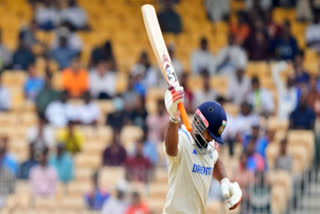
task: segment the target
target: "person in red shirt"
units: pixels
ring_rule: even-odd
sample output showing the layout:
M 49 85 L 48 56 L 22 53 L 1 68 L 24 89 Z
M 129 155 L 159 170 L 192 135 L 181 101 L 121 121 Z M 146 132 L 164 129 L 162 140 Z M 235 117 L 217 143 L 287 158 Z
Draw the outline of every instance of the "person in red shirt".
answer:
M 148 183 L 151 174 L 152 164 L 150 159 L 145 157 L 143 154 L 143 142 L 141 141 L 136 143 L 136 148 L 135 155 L 128 158 L 127 159 L 125 163 L 125 171 L 126 179 L 129 181 L 136 181 L 141 182 Z
M 126 214 L 149 214 L 149 210 L 147 205 L 141 201 L 141 198 L 139 193 L 137 192 L 133 192 L 131 197 L 131 203 L 127 209 L 125 213 Z

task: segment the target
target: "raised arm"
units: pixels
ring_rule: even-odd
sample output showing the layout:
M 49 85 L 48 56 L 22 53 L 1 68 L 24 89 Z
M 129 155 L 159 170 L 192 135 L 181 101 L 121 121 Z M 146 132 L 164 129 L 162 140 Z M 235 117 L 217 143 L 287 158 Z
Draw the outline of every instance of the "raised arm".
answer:
M 177 103 L 183 102 L 184 94 L 183 88 L 179 86 L 180 87 L 174 87 L 170 86 L 166 91 L 164 96 L 165 104 L 167 110 L 170 116 L 170 121 L 167 128 L 165 135 L 165 146 L 167 154 L 171 156 L 176 156 L 178 153 L 178 129 L 179 127 L 180 117 L 177 105 L 179 104 Z

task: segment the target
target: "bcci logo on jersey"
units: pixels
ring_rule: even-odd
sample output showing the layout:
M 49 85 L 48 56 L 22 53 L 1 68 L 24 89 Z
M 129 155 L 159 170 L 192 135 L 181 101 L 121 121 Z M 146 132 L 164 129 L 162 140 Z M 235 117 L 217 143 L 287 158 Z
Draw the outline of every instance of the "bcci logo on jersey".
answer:
M 196 164 L 194 164 L 193 167 L 192 172 L 195 173 L 201 174 L 204 175 L 212 175 L 213 171 L 213 168 L 211 167 L 207 167 Z

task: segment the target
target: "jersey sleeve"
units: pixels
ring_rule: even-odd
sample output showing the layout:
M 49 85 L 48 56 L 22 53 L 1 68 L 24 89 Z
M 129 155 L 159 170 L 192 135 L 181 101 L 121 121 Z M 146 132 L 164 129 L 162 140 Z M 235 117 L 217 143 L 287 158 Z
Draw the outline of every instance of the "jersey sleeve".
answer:
M 167 159 L 173 161 L 178 161 L 180 160 L 183 153 L 184 148 L 183 144 L 184 145 L 187 135 L 184 132 L 184 130 L 179 129 L 178 136 L 178 152 L 176 156 L 171 156 L 167 154 L 165 144 L 163 144 L 163 150 Z

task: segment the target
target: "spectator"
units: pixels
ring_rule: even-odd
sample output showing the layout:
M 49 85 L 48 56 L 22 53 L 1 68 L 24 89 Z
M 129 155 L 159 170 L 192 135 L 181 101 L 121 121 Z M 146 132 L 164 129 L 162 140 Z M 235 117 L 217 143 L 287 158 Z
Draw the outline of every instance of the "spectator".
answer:
M 35 166 L 39 164 L 39 162 L 36 157 L 35 146 L 35 144 L 34 143 L 30 143 L 29 146 L 29 155 L 28 159 L 21 163 L 20 168 L 19 166 L 18 176 L 16 176 L 20 179 L 26 180 L 29 179 L 30 170 Z
M 294 80 L 292 77 L 288 76 L 287 81 L 285 86 L 280 77 L 280 72 L 281 72 L 286 69 L 287 65 L 285 62 L 279 62 L 281 63 L 274 64 L 271 69 L 272 73 L 273 80 L 275 83 L 277 89 L 278 99 L 278 111 L 277 116 L 282 119 L 287 119 L 292 111 L 294 110 L 297 105 L 297 97 L 298 93 L 297 89 L 294 84 Z
M 103 61 L 111 62 L 111 68 L 112 70 L 116 70 L 116 63 L 114 55 L 111 41 L 107 40 L 104 44 L 95 48 L 94 49 L 91 53 L 90 62 L 90 66 L 92 67 L 96 66 L 98 62 Z
M 237 68 L 235 75 L 232 76 L 231 79 L 228 84 L 227 93 L 227 97 L 235 104 L 239 105 L 245 101 L 246 101 L 248 95 L 250 91 L 250 81 L 248 77 L 244 74 L 244 69 L 242 68 Z
M 106 121 L 106 125 L 112 126 L 116 131 L 116 129 L 120 129 L 124 126 L 123 125 L 127 123 L 129 117 L 128 112 L 124 110 L 124 101 L 119 97 L 115 97 L 117 98 L 113 99 L 113 105 L 115 109 L 114 112 L 107 114 Z
M 109 199 L 104 203 L 101 214 L 111 214 L 109 213 L 118 214 L 124 214 L 128 206 L 128 203 L 126 199 L 126 196 L 128 188 L 127 185 L 117 184 L 116 189 L 116 193 L 114 198 L 112 195 L 111 195 Z
M 258 77 L 254 76 L 251 81 L 251 91 L 248 96 L 248 100 L 250 104 L 254 107 L 255 112 L 257 112 L 257 113 L 265 116 L 269 116 L 274 110 L 274 103 L 272 95 L 267 89 L 261 87 L 260 84 Z
M 113 133 L 113 139 L 111 144 L 103 151 L 102 158 L 102 162 L 104 166 L 122 166 L 124 163 L 127 157 L 127 153 L 125 148 L 123 146 L 120 141 L 120 133 L 121 133 L 120 129 L 115 129 Z
M 301 88 L 303 84 L 309 84 L 310 76 L 309 74 L 304 67 L 303 63 L 304 61 L 304 54 L 305 53 L 301 52 L 296 55 L 296 56 L 293 63 L 293 67 L 294 73 L 295 83 L 298 88 Z
M 52 45 L 52 49 L 54 49 L 58 46 L 59 40 L 61 37 L 65 37 L 67 41 L 67 47 L 73 50 L 78 54 L 80 54 L 82 50 L 83 46 L 83 42 L 82 42 L 81 38 L 69 24 L 64 24 L 56 30 L 55 34 L 55 38 L 53 41 Z
M 163 31 L 161 32 L 178 34 L 182 32 L 182 24 L 180 16 L 175 10 L 170 0 L 164 0 L 161 11 L 158 12 L 158 18 L 160 26 L 162 30 Z
M 311 6 L 311 2 L 313 1 L 297 1 L 296 7 L 295 12 L 296 10 L 296 17 L 297 21 L 304 22 L 310 22 L 313 18 L 312 10 Z
M 2 34 L 2 30 L 0 30 L 0 69 L 7 69 L 11 67 L 12 55 L 12 53 L 11 53 L 3 42 Z
M 276 159 L 275 164 L 275 168 L 278 169 L 285 170 L 289 172 L 290 173 L 292 172 L 293 164 L 293 160 L 290 154 L 287 153 L 287 140 L 286 138 L 282 140 L 280 144 L 279 154 Z
M 37 198 L 48 197 L 52 197 L 56 194 L 57 188 L 58 178 L 56 170 L 48 164 L 48 157 L 49 151 L 46 147 L 43 151 L 40 158 L 40 164 L 33 167 L 30 172 L 30 182 L 31 190 L 33 197 Z
M 46 120 L 43 116 L 39 116 L 38 119 L 38 123 L 37 125 L 32 127 L 27 130 L 27 135 L 26 137 L 28 142 L 33 143 L 37 155 L 39 151 L 42 152 L 44 148 L 51 148 L 54 146 L 55 142 L 55 134 L 53 128 L 48 125 Z
M 262 171 L 257 171 L 256 173 L 255 171 L 254 181 L 252 185 L 250 185 L 249 193 L 250 197 L 250 209 L 249 213 L 266 213 L 270 214 L 271 212 L 271 187 L 269 182 L 267 179 L 266 174 Z
M 154 141 L 153 141 L 148 138 L 149 134 L 148 128 L 145 128 L 143 131 L 143 135 L 141 139 L 138 140 L 143 143 L 143 153 L 144 157 L 148 158 L 151 162 L 153 166 L 157 166 L 158 162 L 158 153 L 157 148 Z
M 18 48 L 15 51 L 13 55 L 13 69 L 20 69 L 25 70 L 28 68 L 30 64 L 34 63 L 35 59 L 34 55 L 30 49 L 27 45 L 25 41 L 21 38 L 19 38 Z
M 237 17 L 237 23 L 231 23 L 230 26 L 230 33 L 234 36 L 235 40 L 235 44 L 239 45 L 241 46 L 248 37 L 250 32 L 250 27 L 247 22 L 245 15 L 243 12 L 238 12 Z
M 149 59 L 149 57 L 146 51 L 142 51 L 139 58 L 138 62 L 132 67 L 131 72 L 134 76 L 139 75 L 142 77 L 142 81 L 143 85 L 145 88 L 154 87 L 157 83 L 157 74 L 155 70 L 155 69 L 152 68 L 152 65 Z M 143 92 L 143 96 L 144 94 L 146 92 Z
M 275 38 L 271 45 L 271 49 L 273 50 L 273 56 L 278 60 L 294 60 L 295 56 L 298 54 L 298 50 L 299 50 L 296 39 L 295 39 L 291 33 L 291 27 L 289 22 L 288 21 L 283 24 L 282 28 L 282 32 L 280 36 L 280 37 Z
M 208 71 L 206 70 L 201 71 L 202 83 L 203 88 L 195 92 L 194 98 L 194 102 L 193 106 L 198 106 L 203 103 L 209 100 L 216 100 L 217 96 L 217 94 L 210 86 L 210 76 Z
M 169 44 L 168 47 L 168 52 L 172 62 L 172 64 L 177 75 L 179 77 L 181 76 L 184 70 L 183 66 L 179 59 L 176 58 L 176 53 L 175 55 L 176 48 L 174 44 Z
M 252 183 L 254 180 L 254 173 L 247 168 L 247 163 L 248 159 L 247 154 L 243 153 L 240 156 L 239 164 L 237 168 L 234 170 L 233 175 L 233 180 L 238 182 L 242 191 L 241 211 L 240 213 L 248 213 L 248 208 L 250 203 L 249 199 L 250 199 L 249 191 L 249 187 Z
M 269 42 L 267 36 L 265 32 L 261 30 L 254 30 L 256 31 L 252 31 L 248 38 L 245 42 L 245 44 L 244 44 L 248 53 L 249 59 L 249 60 L 254 61 L 258 61 L 267 60 L 269 57 Z
M 209 71 L 209 73 L 213 74 L 215 71 L 215 65 L 216 67 L 215 59 L 212 53 L 209 51 L 207 38 L 203 37 L 202 37 L 200 41 L 200 47 L 199 49 L 194 51 L 191 56 L 191 69 L 192 73 L 197 74 L 198 74 L 203 70 L 205 69 Z
M 38 26 L 35 20 L 33 18 L 28 26 L 23 26 L 19 33 L 19 38 L 22 39 L 25 44 L 27 48 L 31 50 L 32 49 L 34 45 L 38 44 L 39 42 L 36 36 L 36 33 L 38 29 Z
M 280 36 L 282 30 L 280 25 L 276 22 L 274 21 L 273 16 L 272 10 L 268 10 L 266 14 L 266 24 L 268 37 L 270 40 L 274 40 L 275 38 Z
M 252 10 L 265 11 L 269 9 L 272 5 L 272 0 L 246 0 L 245 3 L 246 3 L 246 7 L 248 10 Z
M 50 54 L 51 58 L 55 60 L 58 64 L 60 69 L 64 69 L 68 67 L 71 63 L 72 60 L 77 57 L 78 52 L 72 49 L 68 44 L 68 38 L 65 36 L 62 36 L 58 37 L 58 45 L 52 49 L 51 53 Z
M 266 156 L 265 151 L 268 145 L 268 141 L 269 142 L 267 138 L 264 134 L 261 133 L 261 130 L 260 123 L 257 121 L 251 125 L 251 131 L 250 135 L 246 135 L 243 140 L 243 148 L 246 149 L 250 141 L 253 141 L 255 144 L 255 152 L 259 153 L 259 155 L 265 159 L 263 160 L 266 160 Z
M 36 22 L 40 29 L 47 31 L 54 29 L 58 22 L 58 12 L 56 8 L 54 6 L 54 2 L 49 0 L 44 0 L 42 5 L 37 6 L 34 13 L 35 19 Z
M 249 143 L 248 144 L 246 152 L 247 152 L 248 158 L 247 163 L 247 167 L 249 170 L 254 172 L 259 171 L 263 171 L 265 168 L 265 162 L 262 156 L 257 152 L 256 151 L 255 146 L 256 148 L 256 144 L 254 140 L 255 139 L 250 139 Z
M 154 113 L 150 113 L 147 117 L 147 125 L 149 132 L 149 134 L 148 139 L 154 142 L 159 143 L 163 141 L 163 137 L 166 130 L 167 125 L 169 120 L 169 116 L 167 113 L 163 99 L 159 99 L 157 102 L 156 112 Z
M 110 194 L 102 190 L 99 185 L 99 173 L 97 170 L 92 176 L 91 180 L 93 189 L 89 192 L 85 194 L 85 201 L 88 208 L 92 210 L 101 210 L 104 203 L 109 200 Z
M 69 113 L 72 109 L 68 103 L 68 99 L 69 99 L 67 91 L 62 91 L 55 101 L 54 101 L 49 104 L 48 104 L 47 108 L 45 112 L 45 116 L 49 123 L 55 127 L 64 127 L 66 126 L 69 119 Z
M 51 73 L 46 73 L 44 83 L 44 87 L 40 90 L 35 99 L 35 103 L 38 114 L 40 114 L 44 115 L 48 105 L 52 102 L 58 98 L 59 94 L 57 90 L 52 86 L 52 77 Z
M 319 53 L 320 51 L 320 16 L 319 14 L 315 14 L 314 20 L 313 20 L 312 24 L 308 26 L 306 30 L 305 35 L 306 42 L 308 47 L 310 47 L 315 50 Z
M 310 86 L 311 86 L 307 96 L 308 105 L 312 108 L 315 113 L 317 118 L 319 118 L 320 114 L 320 93 L 317 87 L 318 86 L 317 84 L 318 78 L 314 77 L 312 79 L 311 77 Z
M 59 131 L 57 137 L 58 141 L 63 143 L 65 146 L 65 150 L 73 155 L 77 154 L 78 153 L 82 150 L 83 141 L 84 141 L 82 133 L 79 132 L 74 126 L 74 122 L 70 121 L 69 121 L 67 127 Z
M 9 137 L 5 135 L 4 135 L 0 137 L 0 150 L 1 162 L 4 167 L 6 167 L 13 176 L 16 176 L 18 171 L 18 164 L 15 157 L 9 152 L 9 145 L 8 147 L 9 141 Z
M 276 7 L 290 8 L 295 7 L 295 6 L 297 2 L 296 0 L 273 0 L 273 6 Z
M 79 109 L 80 123 L 84 125 L 96 125 L 99 119 L 100 115 L 101 114 L 100 109 L 96 102 L 92 100 L 91 96 L 89 92 L 85 92 L 83 96 L 83 100 L 84 102 L 80 107 Z
M 190 77 L 189 73 L 183 73 L 180 80 L 181 85 L 184 89 L 184 105 L 186 109 L 186 111 L 190 113 L 190 112 L 194 112 L 193 102 L 194 98 L 194 96 L 192 90 L 190 89 L 189 82 L 189 77 Z
M 14 159 L 8 154 L 7 149 L 7 142 L 3 136 L 0 142 L 0 163 L 1 161 L 0 168 L 0 208 L 4 207 L 9 195 L 14 193 L 15 191 L 15 185 L 16 181 L 15 172 L 15 168 L 17 167 Z
M 301 95 L 297 108 L 290 114 L 290 128 L 293 129 L 308 129 L 312 130 L 314 128 L 316 116 L 314 111 L 309 107 L 307 102 L 307 98 L 305 95 Z
M 39 76 L 34 64 L 30 64 L 28 68 L 28 76 L 26 81 L 24 84 L 24 94 L 25 98 L 31 100 L 35 100 L 35 99 L 39 92 L 43 87 L 44 84 L 44 80 Z
M 226 46 L 220 50 L 217 56 L 216 61 L 216 73 L 218 74 L 222 74 L 233 75 L 237 69 L 237 68 L 246 66 L 248 62 L 247 56 L 245 50 L 240 46 L 235 43 L 235 39 L 233 35 L 229 34 L 228 37 L 228 42 L 227 46 Z
M 148 113 L 146 109 L 145 98 L 141 96 L 140 95 L 136 101 L 134 108 L 131 112 L 127 112 L 129 113 L 129 119 L 133 125 L 138 126 L 144 129 L 145 128 L 147 124 L 146 125 L 146 121 L 148 114 Z
M 3 84 L 3 78 L 1 73 L 0 76 L 0 112 L 7 111 L 9 111 L 11 108 L 11 94 L 8 88 L 4 85 Z
M 86 11 L 78 5 L 76 0 L 70 0 L 66 3 L 68 3 L 68 7 L 67 7 L 62 10 L 60 14 L 61 22 L 64 22 L 70 24 L 74 29 L 81 30 L 88 29 L 88 19 Z
M 57 144 L 56 153 L 56 154 L 51 156 L 49 160 L 50 166 L 54 167 L 56 169 L 59 179 L 62 183 L 68 183 L 73 180 L 74 176 L 74 166 L 72 157 L 65 151 L 65 145 L 61 143 L 59 144 Z
M 149 182 L 150 174 L 152 165 L 151 160 L 143 156 L 143 142 L 137 142 L 135 149 L 135 153 L 133 157 L 128 157 L 125 163 L 125 171 L 126 179 L 130 182 L 137 181 L 147 183 Z
M 140 194 L 138 192 L 134 191 L 132 194 L 131 199 L 131 203 L 125 212 L 125 214 L 137 214 L 135 213 L 143 214 L 147 214 L 149 213 L 149 209 L 147 205 L 141 201 Z
M 211 21 L 216 22 L 222 21 L 226 19 L 227 16 L 228 18 L 230 11 L 230 0 L 206 0 L 205 3 L 206 11 Z
M 73 58 L 72 62 L 70 67 L 63 70 L 62 79 L 62 87 L 66 90 L 67 90 L 70 96 L 73 97 L 79 97 L 85 92 L 88 90 L 88 73 L 86 69 L 81 68 L 80 59 L 79 55 L 78 57 Z
M 122 95 L 123 102 L 125 111 L 128 112 L 132 111 L 134 108 L 136 103 L 138 102 L 139 96 L 143 96 L 135 89 L 136 80 L 134 76 L 133 75 L 129 75 L 127 84 L 127 88 L 125 92 Z
M 111 71 L 112 62 L 110 61 L 99 61 L 95 69 L 91 71 L 89 75 L 90 84 L 90 91 L 92 95 L 94 98 L 103 99 L 110 99 L 115 96 L 116 90 L 117 78 L 116 74 L 112 69 Z

